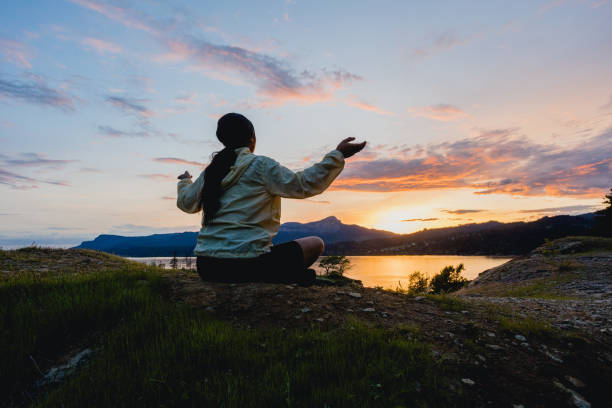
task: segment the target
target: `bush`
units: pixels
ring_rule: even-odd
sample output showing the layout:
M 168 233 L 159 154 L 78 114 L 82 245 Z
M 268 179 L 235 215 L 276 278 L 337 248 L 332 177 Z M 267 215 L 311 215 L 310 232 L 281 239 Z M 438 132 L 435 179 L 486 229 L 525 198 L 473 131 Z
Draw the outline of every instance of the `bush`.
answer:
M 428 278 L 424 274 L 419 271 L 415 271 L 409 275 L 409 279 L 408 288 L 409 292 L 416 293 L 426 293 L 428 290 Z
M 459 290 L 467 284 L 467 279 L 461 276 L 461 272 L 465 269 L 463 264 L 459 264 L 456 268 L 451 265 L 445 267 L 437 274 L 431 278 L 429 286 L 430 293 L 436 294 L 453 292 Z
M 350 261 L 346 256 L 327 256 L 320 259 L 319 266 L 325 269 L 325 275 L 334 275 L 342 277 L 345 271 L 351 268 Z

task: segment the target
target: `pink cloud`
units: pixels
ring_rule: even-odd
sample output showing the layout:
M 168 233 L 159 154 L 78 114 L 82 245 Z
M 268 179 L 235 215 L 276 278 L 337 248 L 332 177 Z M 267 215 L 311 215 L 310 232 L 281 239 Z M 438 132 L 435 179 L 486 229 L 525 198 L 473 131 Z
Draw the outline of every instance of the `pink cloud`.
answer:
M 97 52 L 102 54 L 109 53 L 122 53 L 123 51 L 122 47 L 114 43 L 100 39 L 91 37 L 87 37 L 80 41 L 83 44 Z
M 588 140 L 578 147 L 562 149 L 557 146 L 538 144 L 516 134 L 516 130 L 509 129 L 482 132 L 478 137 L 433 145 L 397 156 L 388 156 L 353 162 L 348 166 L 331 187 L 336 190 L 349 190 L 381 192 L 414 190 L 467 188 L 474 189 L 476 194 L 537 195 L 599 197 L 609 188 L 612 175 L 612 129 Z
M 390 115 L 394 116 L 396 114 L 393 112 L 385 110 L 376 106 L 357 99 L 358 98 L 352 97 L 347 100 L 347 104 L 354 107 L 364 110 L 376 113 L 380 115 Z
M 157 31 L 140 18 L 135 17 L 132 12 L 123 8 L 100 2 L 88 0 L 69 0 L 72 2 L 83 7 L 99 13 L 109 18 L 126 26 L 138 29 L 153 34 Z
M 0 52 L 3 56 L 5 61 L 6 61 L 21 67 L 31 69 L 32 67 L 30 60 L 32 56 L 31 49 L 24 43 L 4 38 L 0 38 Z
M 207 163 L 185 160 L 186 159 L 168 157 L 166 158 L 154 158 L 153 161 L 169 164 L 175 164 L 192 165 L 200 167 L 204 167 L 208 164 Z
M 419 117 L 423 117 L 434 120 L 441 121 L 452 121 L 457 120 L 467 115 L 464 111 L 457 107 L 452 105 L 446 104 L 437 104 L 419 108 L 411 108 L 407 110 L 414 116 Z
M 147 178 L 152 180 L 159 181 L 177 180 L 177 176 L 176 175 L 166 174 L 142 174 L 144 175 L 140 175 L 140 177 Z

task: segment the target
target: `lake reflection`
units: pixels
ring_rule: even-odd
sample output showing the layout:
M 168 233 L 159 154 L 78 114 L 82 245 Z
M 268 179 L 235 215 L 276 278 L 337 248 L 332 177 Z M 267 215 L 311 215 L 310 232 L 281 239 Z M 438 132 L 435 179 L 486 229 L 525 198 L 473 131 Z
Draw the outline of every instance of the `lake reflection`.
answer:
M 390 289 L 394 289 L 400 285 L 407 287 L 409 274 L 415 271 L 419 271 L 430 277 L 448 265 L 456 265 L 463 263 L 465 267 L 462 275 L 471 281 L 485 270 L 499 265 L 511 259 L 498 257 L 474 256 L 430 255 L 394 255 L 392 256 L 349 256 L 352 267 L 344 274 L 348 277 L 361 280 L 364 286 L 374 287 L 379 286 Z M 137 261 L 147 263 L 163 264 L 168 267 L 171 257 L 156 257 L 154 258 L 128 258 Z M 191 267 L 195 269 L 195 258 L 186 259 L 179 257 L 179 268 L 183 267 L 191 261 Z M 323 272 L 323 269 L 318 267 L 318 261 L 313 267 L 319 272 Z

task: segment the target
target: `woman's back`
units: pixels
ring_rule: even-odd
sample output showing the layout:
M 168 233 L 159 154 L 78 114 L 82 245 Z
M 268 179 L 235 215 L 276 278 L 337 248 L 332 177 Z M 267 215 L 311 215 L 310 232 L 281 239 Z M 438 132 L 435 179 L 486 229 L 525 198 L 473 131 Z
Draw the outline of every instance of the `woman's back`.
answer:
M 272 239 L 276 234 L 280 225 L 281 205 L 280 197 L 295 198 L 306 198 L 323 192 L 344 168 L 344 156 L 340 151 L 334 150 L 326 155 L 322 161 L 300 172 L 293 172 L 269 157 L 254 155 L 247 146 L 235 149 L 237 156 L 235 163 L 221 182 L 223 192 L 219 199 L 219 208 L 210 222 L 205 226 L 203 214 L 203 223 L 194 252 L 199 256 L 223 258 L 253 258 L 268 252 L 272 246 Z M 191 213 L 200 212 L 205 175 L 204 170 L 193 183 L 187 179 L 179 181 L 177 204 L 183 211 Z

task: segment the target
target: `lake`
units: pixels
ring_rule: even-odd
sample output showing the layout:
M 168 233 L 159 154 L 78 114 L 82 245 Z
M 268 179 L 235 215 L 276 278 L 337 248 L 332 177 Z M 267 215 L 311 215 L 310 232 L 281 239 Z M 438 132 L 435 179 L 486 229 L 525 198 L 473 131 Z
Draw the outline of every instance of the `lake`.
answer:
M 407 287 L 409 273 L 419 271 L 430 277 L 448 265 L 457 265 L 463 262 L 465 269 L 462 275 L 469 280 L 473 279 L 485 270 L 503 264 L 512 258 L 504 257 L 470 256 L 450 255 L 395 255 L 391 256 L 348 256 L 352 266 L 344 275 L 348 277 L 361 280 L 364 286 L 372 287 L 379 286 L 390 289 L 395 289 L 400 283 L 403 287 Z M 127 258 L 138 262 L 162 264 L 167 268 L 172 257 L 152 257 L 148 258 Z M 179 268 L 184 267 L 191 262 L 191 267 L 195 269 L 195 258 L 179 258 Z M 315 261 L 314 269 L 319 272 L 323 271 Z

